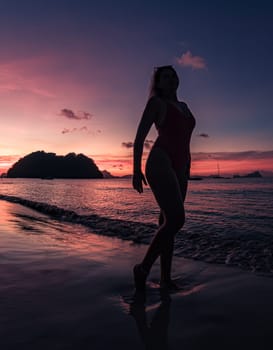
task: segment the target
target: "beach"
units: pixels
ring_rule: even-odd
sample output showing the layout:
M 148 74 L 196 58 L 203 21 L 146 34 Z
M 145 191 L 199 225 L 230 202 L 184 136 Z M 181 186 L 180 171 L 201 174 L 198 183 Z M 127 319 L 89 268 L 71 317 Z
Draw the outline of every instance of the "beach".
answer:
M 273 321 L 273 279 L 268 275 L 245 271 L 232 267 L 175 257 L 173 268 L 173 277 L 181 287 L 179 291 L 170 294 L 160 291 L 158 283 L 159 265 L 155 265 L 149 278 L 145 299 L 134 294 L 132 271 L 134 264 L 139 262 L 148 246 L 92 233 L 90 229 L 78 224 L 74 224 L 52 219 L 49 224 L 46 215 L 18 204 L 0 200 L 0 241 L 0 274 L 1 278 L 0 293 L 0 343 L 1 349 L 123 349 L 192 349 L 226 348 L 241 349 L 271 349 L 273 345 L 272 325 Z

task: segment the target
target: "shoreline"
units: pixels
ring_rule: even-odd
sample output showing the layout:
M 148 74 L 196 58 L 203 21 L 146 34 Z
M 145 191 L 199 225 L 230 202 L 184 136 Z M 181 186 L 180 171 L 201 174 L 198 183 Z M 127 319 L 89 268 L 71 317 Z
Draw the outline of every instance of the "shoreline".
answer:
M 249 271 L 273 277 L 273 260 L 271 252 L 273 251 L 273 235 L 266 234 L 252 235 L 248 231 L 243 235 L 237 235 L 235 232 L 226 236 L 220 234 L 217 230 L 208 232 L 204 235 L 203 231 L 199 229 L 193 232 L 182 229 L 176 238 L 175 249 L 174 254 L 177 256 L 215 264 L 220 264 L 232 267 L 238 267 L 245 271 Z M 81 225 L 92 232 L 98 234 L 102 237 L 114 237 L 137 244 L 146 245 L 150 242 L 157 227 L 155 224 L 142 223 L 104 217 L 95 214 L 89 215 L 82 215 L 78 214 L 74 211 L 68 210 L 49 204 L 30 200 L 19 197 L 0 194 L 0 201 L 2 200 L 22 205 L 49 217 L 57 222 L 62 223 Z
M 200 349 L 216 346 L 223 348 L 232 346 L 236 349 L 268 348 L 273 345 L 272 325 L 273 321 L 273 287 L 272 278 L 260 276 L 233 268 L 175 257 L 173 271 L 174 278 L 182 286 L 181 290 L 168 296 L 162 295 L 158 286 L 159 266 L 156 264 L 147 283 L 146 302 L 135 303 L 133 287 L 132 268 L 144 253 L 147 247 L 118 239 L 85 232 L 83 226 L 50 220 L 43 214 L 17 204 L 0 201 L 1 220 L 0 225 L 0 257 L 1 261 L 0 268 L 1 279 L 0 292 L 1 309 L 0 320 L 0 344 L 3 349 L 88 349 L 108 349 L 114 346 L 119 349 L 144 349 L 144 342 L 149 349 Z

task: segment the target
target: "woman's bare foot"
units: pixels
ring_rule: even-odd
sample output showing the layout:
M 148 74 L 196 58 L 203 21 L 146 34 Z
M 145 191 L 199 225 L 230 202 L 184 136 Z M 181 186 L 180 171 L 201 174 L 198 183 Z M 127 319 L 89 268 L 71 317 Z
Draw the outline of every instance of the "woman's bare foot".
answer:
M 137 291 L 143 291 L 145 290 L 146 280 L 148 275 L 147 271 L 143 268 L 141 264 L 136 264 L 138 265 L 135 265 L 133 270 L 135 287 Z

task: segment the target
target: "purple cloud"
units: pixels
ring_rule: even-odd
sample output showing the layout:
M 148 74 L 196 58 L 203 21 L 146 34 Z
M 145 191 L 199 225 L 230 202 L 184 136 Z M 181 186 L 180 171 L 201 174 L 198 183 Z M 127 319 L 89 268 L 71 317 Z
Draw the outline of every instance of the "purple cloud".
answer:
M 154 142 L 153 140 L 145 140 L 144 143 L 144 148 L 149 149 L 147 150 L 151 149 L 152 146 Z M 133 148 L 134 144 L 134 143 L 130 141 L 128 142 L 122 142 L 122 147 L 129 148 L 127 149 Z
M 122 142 L 122 147 L 129 148 L 127 149 L 132 148 L 133 148 L 134 145 L 133 142 L 132 142 L 128 141 L 130 142 Z
M 88 132 L 88 127 L 84 126 L 80 128 L 73 128 L 71 129 L 65 128 L 62 130 L 62 134 L 72 133 L 77 131 L 82 132 Z
M 70 109 L 64 108 L 64 110 L 63 108 L 59 114 L 61 116 L 63 116 L 69 119 L 80 120 L 86 119 L 87 120 L 91 119 L 92 115 L 93 114 L 87 113 L 89 112 L 80 111 L 77 113 Z
M 249 159 L 269 159 L 269 160 L 273 159 L 273 151 L 255 151 L 249 150 L 251 151 L 233 152 L 210 152 L 212 153 L 202 152 L 192 153 L 192 159 L 196 161 L 199 160 L 206 160 L 210 159 L 219 160 L 237 160 L 237 161 Z
M 209 138 L 209 135 L 205 133 L 201 133 L 197 135 L 198 137 Z

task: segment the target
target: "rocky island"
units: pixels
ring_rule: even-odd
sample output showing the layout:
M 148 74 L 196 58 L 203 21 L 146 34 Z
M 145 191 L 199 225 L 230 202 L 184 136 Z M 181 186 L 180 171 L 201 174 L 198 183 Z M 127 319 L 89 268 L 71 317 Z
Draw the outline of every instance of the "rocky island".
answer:
M 43 151 L 38 151 L 29 154 L 17 161 L 7 172 L 7 177 L 12 178 L 40 178 L 45 179 L 64 178 L 88 179 L 93 178 L 103 178 L 103 175 L 93 160 L 82 154 L 70 153 L 64 156 L 59 156 L 54 153 L 47 153 Z

